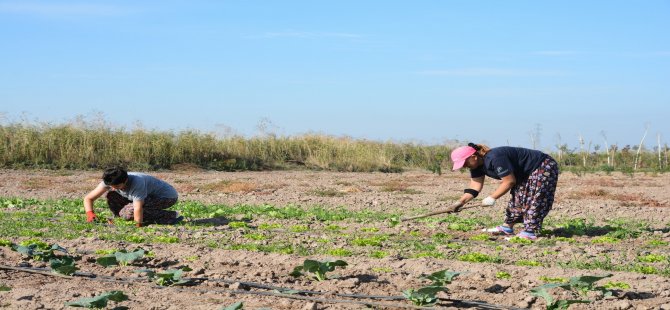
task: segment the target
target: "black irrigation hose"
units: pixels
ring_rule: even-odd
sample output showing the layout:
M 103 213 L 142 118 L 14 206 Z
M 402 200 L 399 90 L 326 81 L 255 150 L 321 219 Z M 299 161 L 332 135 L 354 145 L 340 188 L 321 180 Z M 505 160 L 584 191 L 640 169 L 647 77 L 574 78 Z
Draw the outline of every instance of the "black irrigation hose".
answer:
M 331 294 L 315 291 L 299 290 L 295 290 L 251 282 L 245 282 L 222 279 L 200 278 L 184 278 L 184 280 L 221 282 L 231 284 L 237 283 L 250 287 L 274 290 L 278 292 L 260 292 L 241 290 L 237 290 L 181 288 L 171 287 L 181 291 L 216 292 L 222 292 L 232 294 L 250 294 L 304 300 L 325 303 L 347 303 L 381 307 L 416 309 L 432 309 L 434 308 L 408 305 L 389 304 L 383 303 L 351 300 L 318 298 L 306 296 L 298 296 L 291 294 L 281 293 L 290 291 L 296 294 L 327 295 Z M 98 275 L 91 273 L 75 272 L 73 276 L 68 276 L 55 273 L 46 268 L 15 267 L 3 265 L 0 265 L 0 269 L 10 270 L 71 279 L 77 276 L 87 279 L 97 281 L 128 283 L 138 282 L 140 280 L 145 280 L 145 278 L 118 278 Z M 446 298 L 439 301 L 447 301 L 459 305 L 470 307 L 477 307 L 481 309 L 487 309 L 496 310 L 500 309 L 509 310 L 519 310 L 520 308 L 500 306 L 483 302 L 452 299 Z M 334 296 L 351 298 L 368 299 L 399 300 L 406 300 L 401 296 L 380 296 L 345 294 L 339 294 L 335 293 Z M 154 286 L 157 288 L 166 288 L 161 286 Z

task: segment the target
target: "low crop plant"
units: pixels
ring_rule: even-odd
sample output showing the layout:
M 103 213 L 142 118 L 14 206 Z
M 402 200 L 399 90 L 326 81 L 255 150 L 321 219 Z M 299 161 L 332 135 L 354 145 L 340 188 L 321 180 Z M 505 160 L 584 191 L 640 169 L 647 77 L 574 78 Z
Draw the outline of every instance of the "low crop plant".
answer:
M 11 287 L 8 286 L 4 284 L 0 284 L 0 292 L 5 291 L 11 291 Z
M 668 259 L 666 256 L 657 254 L 649 254 L 645 255 L 637 256 L 637 260 L 641 262 L 651 263 L 668 261 Z
M 70 256 L 62 256 L 58 257 L 50 258 L 49 263 L 52 270 L 57 273 L 70 276 L 74 274 L 78 269 L 75 265 L 74 258 Z
M 261 233 L 249 233 L 244 235 L 244 237 L 248 239 L 260 241 L 258 240 L 265 240 L 269 238 L 267 237 Z
M 602 236 L 594 238 L 591 242 L 594 244 L 611 244 L 620 242 L 620 239 L 615 238 L 610 236 L 604 235 L 606 236 Z
M 461 274 L 461 272 L 455 272 L 447 270 L 442 270 L 429 274 L 431 275 L 423 275 L 419 278 L 426 279 L 432 281 L 431 286 L 445 286 L 451 283 L 455 277 Z
M 607 289 L 630 289 L 631 287 L 628 283 L 624 282 L 620 282 L 608 281 L 603 287 Z
M 161 243 L 179 243 L 180 239 L 178 237 L 174 236 L 156 236 L 154 239 L 154 241 Z
M 342 227 L 338 225 L 332 224 L 329 225 L 324 228 L 329 231 L 338 231 L 342 230 Z
M 380 259 L 388 256 L 389 254 L 388 252 L 382 251 L 378 251 L 378 250 L 370 253 L 370 257 Z
M 354 253 L 351 251 L 346 249 L 342 249 L 340 248 L 338 249 L 330 249 L 326 251 L 327 254 L 340 257 L 347 257 L 352 255 Z
M 520 260 L 516 262 L 515 265 L 520 266 L 535 267 L 542 266 L 542 263 L 537 261 L 531 260 Z
M 464 246 L 458 243 L 450 243 L 446 244 L 446 247 L 450 249 L 454 249 L 453 250 L 464 248 L 462 247 Z
M 125 237 L 125 240 L 131 243 L 144 243 L 146 239 L 145 238 L 145 237 L 138 235 L 130 235 Z
M 447 241 L 452 239 L 453 237 L 454 236 L 445 233 L 439 232 L 440 233 L 433 234 L 431 237 L 433 241 L 438 242 L 447 242 Z
M 99 249 L 94 251 L 94 253 L 97 255 L 110 255 L 115 253 L 119 251 L 118 249 Z
M 323 281 L 327 279 L 326 273 L 334 271 L 336 267 L 344 267 L 348 265 L 345 261 L 341 260 L 329 261 L 322 261 L 310 260 L 308 259 L 304 261 L 303 265 L 295 267 L 293 271 L 289 275 L 296 277 L 303 275 L 302 271 L 312 273 L 317 281 Z
M 503 271 L 497 271 L 495 277 L 498 279 L 509 279 L 511 278 L 511 274 L 507 272 Z
M 560 277 L 552 277 L 542 276 L 539 278 L 541 282 L 547 283 L 564 283 L 568 282 L 568 279 Z
M 477 235 L 472 236 L 468 239 L 472 240 L 477 241 L 487 241 L 491 239 L 490 235 L 488 234 L 479 234 Z
M 402 292 L 404 297 L 410 301 L 417 306 L 429 306 L 433 305 L 439 301 L 436 295 L 438 293 L 446 290 L 446 288 L 441 286 L 426 286 L 428 287 L 423 287 L 416 290 L 414 289 L 408 289 Z
M 190 262 L 192 262 L 197 261 L 200 257 L 197 255 L 190 255 L 192 256 L 188 256 L 183 259 Z
M 229 227 L 234 229 L 243 228 L 248 228 L 248 224 L 245 222 L 236 221 L 238 222 L 233 221 L 235 222 L 229 222 L 228 225 Z
M 119 250 L 111 254 L 100 257 L 96 260 L 97 263 L 105 267 L 117 265 L 122 266 L 127 266 L 132 264 L 136 261 L 142 259 L 145 255 L 145 250 L 139 248 L 134 251 L 128 252 L 125 250 Z
M 445 258 L 445 255 L 442 253 L 438 251 L 425 251 L 417 253 L 411 255 L 411 258 L 420 258 L 424 257 L 439 258 Z
M 261 230 L 269 230 L 278 229 L 282 227 L 282 225 L 277 223 L 270 224 L 266 223 L 261 223 L 263 224 L 258 225 L 258 229 Z
M 555 300 L 549 292 L 550 289 L 555 288 L 560 288 L 578 293 L 582 296 L 586 296 L 587 292 L 592 291 L 599 291 L 603 293 L 603 296 L 609 296 L 613 293 L 606 288 L 601 286 L 595 286 L 595 282 L 612 276 L 612 273 L 600 276 L 586 276 L 572 277 L 565 282 L 557 283 L 548 283 L 530 290 L 532 295 L 544 298 L 546 302 L 546 309 L 550 310 L 555 309 L 567 309 L 571 304 L 582 303 L 590 303 L 590 300 Z
M 161 272 L 156 272 L 150 269 L 146 269 L 136 270 L 136 272 L 141 273 L 145 273 L 151 281 L 155 283 L 160 286 L 181 286 L 190 284 L 190 281 L 182 278 L 183 272 L 187 271 L 191 271 L 191 269 L 187 267 L 177 269 L 172 269 Z
M 447 292 L 448 290 L 446 286 L 451 283 L 454 278 L 461 274 L 460 272 L 454 272 L 446 270 L 441 270 L 428 275 L 422 275 L 421 278 L 432 281 L 432 283 L 428 286 L 417 289 L 408 289 L 402 292 L 404 297 L 412 302 L 415 306 L 429 306 L 433 305 L 439 301 L 436 295 L 440 292 Z
M 516 236 L 514 236 L 510 238 L 507 240 L 511 243 L 517 244 L 528 245 L 534 243 L 531 240 L 523 238 Z
M 377 246 L 375 247 L 381 246 L 384 241 L 388 240 L 388 236 L 384 235 L 379 235 L 381 236 L 375 236 L 364 238 L 357 238 L 353 240 L 352 239 L 352 244 L 358 246 Z
M 649 247 L 664 247 L 669 245 L 670 243 L 670 242 L 665 241 L 658 239 L 652 239 L 654 240 L 650 240 L 645 244 Z
M 632 270 L 639 273 L 646 274 L 657 274 L 660 272 L 659 271 L 656 267 L 636 264 L 636 265 L 633 266 Z
M 111 292 L 104 293 L 95 297 L 89 298 L 83 298 L 73 302 L 66 302 L 65 304 L 66 306 L 102 309 L 107 307 L 109 300 L 117 303 L 128 300 L 128 296 L 121 291 L 109 291 Z M 123 307 L 117 307 L 114 309 L 127 309 L 129 308 Z
M 492 256 L 485 254 L 477 252 L 471 252 L 473 253 L 469 253 L 462 255 L 461 255 L 456 258 L 461 261 L 471 262 L 484 263 L 499 263 L 503 260 L 500 257 L 496 256 Z
M 45 262 L 57 257 L 56 252 L 61 252 L 67 254 L 67 250 L 63 248 L 56 244 L 50 245 L 44 242 L 37 240 L 32 239 L 20 243 L 19 245 L 12 245 L 12 250 L 16 251 L 34 260 L 41 261 Z
M 392 215 L 388 220 L 388 223 L 389 227 L 394 227 L 398 225 L 401 221 L 400 216 L 396 215 Z
M 296 233 L 300 233 L 304 232 L 309 231 L 309 227 L 306 225 L 294 225 L 290 227 L 289 226 L 289 231 Z
M 243 302 L 237 302 L 235 303 L 234 303 L 219 310 L 242 310 L 244 306 Z

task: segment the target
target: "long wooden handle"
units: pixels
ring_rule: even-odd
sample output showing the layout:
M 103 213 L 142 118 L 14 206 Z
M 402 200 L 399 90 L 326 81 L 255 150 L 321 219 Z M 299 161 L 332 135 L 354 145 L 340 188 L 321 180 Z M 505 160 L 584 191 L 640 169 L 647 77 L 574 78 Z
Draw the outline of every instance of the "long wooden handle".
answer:
M 406 221 L 418 219 L 446 213 L 451 213 L 456 212 L 456 211 L 452 209 L 449 209 L 445 210 L 435 211 L 433 212 L 421 215 L 410 217 L 404 218 L 400 220 L 402 221 Z M 474 207 L 472 206 L 464 207 L 466 206 L 459 208 L 459 211 L 465 208 Z

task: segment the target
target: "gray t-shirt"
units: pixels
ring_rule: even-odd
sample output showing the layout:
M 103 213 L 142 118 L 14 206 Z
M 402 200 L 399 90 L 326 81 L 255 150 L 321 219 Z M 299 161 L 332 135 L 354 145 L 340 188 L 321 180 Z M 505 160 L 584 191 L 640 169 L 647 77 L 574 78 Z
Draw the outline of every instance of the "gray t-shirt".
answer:
M 146 197 L 161 198 L 178 198 L 178 193 L 171 185 L 166 182 L 152 176 L 143 173 L 129 172 L 128 175 L 128 179 L 126 183 L 126 188 L 122 190 L 116 190 L 120 195 L 131 201 L 145 201 Z M 108 189 L 113 189 L 109 186 L 107 186 Z

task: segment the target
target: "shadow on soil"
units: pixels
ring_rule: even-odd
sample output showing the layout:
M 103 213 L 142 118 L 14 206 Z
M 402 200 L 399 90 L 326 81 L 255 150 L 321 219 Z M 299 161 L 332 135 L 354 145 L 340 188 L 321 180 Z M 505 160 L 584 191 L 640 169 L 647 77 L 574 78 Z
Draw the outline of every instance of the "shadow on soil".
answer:
M 214 218 L 207 218 L 191 220 L 187 222 L 188 224 L 198 226 L 222 226 L 227 225 L 232 221 L 224 217 L 216 217 Z

